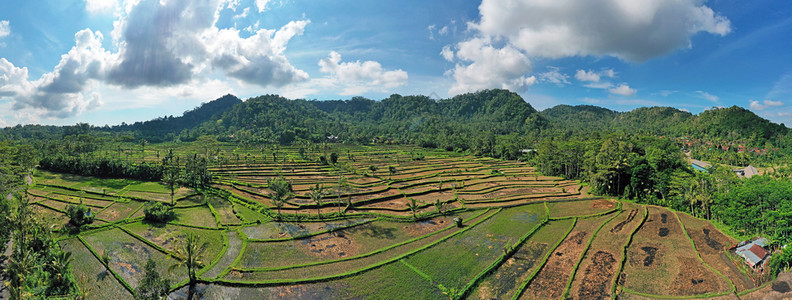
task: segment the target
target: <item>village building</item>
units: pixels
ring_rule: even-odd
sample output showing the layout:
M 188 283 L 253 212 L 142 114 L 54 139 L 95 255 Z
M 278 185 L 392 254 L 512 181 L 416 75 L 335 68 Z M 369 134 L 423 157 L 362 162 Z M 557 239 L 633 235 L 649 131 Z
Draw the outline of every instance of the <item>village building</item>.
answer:
M 769 253 L 766 248 L 769 243 L 767 239 L 763 238 L 760 238 L 750 242 L 742 242 L 735 250 L 736 253 L 745 260 L 746 264 L 753 268 L 761 267 L 768 257 Z
M 758 175 L 758 170 L 750 164 L 749 166 L 743 169 L 735 169 L 733 170 L 739 177 L 744 178 L 750 178 L 755 175 Z

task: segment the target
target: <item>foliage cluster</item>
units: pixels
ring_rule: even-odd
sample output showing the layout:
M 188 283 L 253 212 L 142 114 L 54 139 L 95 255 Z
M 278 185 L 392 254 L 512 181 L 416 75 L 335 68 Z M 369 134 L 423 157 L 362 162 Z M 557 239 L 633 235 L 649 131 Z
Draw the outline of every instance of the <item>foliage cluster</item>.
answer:
M 171 220 L 174 218 L 175 214 L 172 207 L 157 201 L 150 201 L 145 203 L 143 208 L 145 217 L 144 218 L 149 221 L 156 222 L 166 222 Z

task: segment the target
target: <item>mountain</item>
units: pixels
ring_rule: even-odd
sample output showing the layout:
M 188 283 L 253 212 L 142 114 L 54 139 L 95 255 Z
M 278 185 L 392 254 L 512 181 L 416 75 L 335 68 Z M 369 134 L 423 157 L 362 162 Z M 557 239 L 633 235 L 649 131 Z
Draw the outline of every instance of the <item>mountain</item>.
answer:
M 772 139 L 779 135 L 784 135 L 789 133 L 789 129 L 782 124 L 776 124 L 758 116 L 749 110 L 735 106 L 727 108 L 716 108 L 702 112 L 697 118 L 689 122 L 692 130 L 708 137 L 715 137 L 733 140 L 752 140 L 757 141 L 767 139 Z
M 667 135 L 675 136 L 693 133 L 687 130 L 687 124 L 695 118 L 691 113 L 670 107 L 642 107 L 631 111 L 622 113 L 613 121 L 612 128 L 616 130 L 635 133 L 660 136 Z
M 569 130 L 579 132 L 602 131 L 608 130 L 613 122 L 621 113 L 597 106 L 587 105 L 579 105 L 575 106 L 565 105 L 559 105 L 543 110 L 541 114 L 548 122 L 552 127 L 561 130 Z
M 111 127 L 110 131 L 136 131 L 143 137 L 152 142 L 161 142 L 168 134 L 177 133 L 185 129 L 190 129 L 213 119 L 232 108 L 234 106 L 243 102 L 234 95 L 228 94 L 219 98 L 206 103 L 202 103 L 199 107 L 184 112 L 182 116 L 176 117 L 170 116 L 157 118 L 149 121 L 137 122 L 127 125 L 124 124 Z

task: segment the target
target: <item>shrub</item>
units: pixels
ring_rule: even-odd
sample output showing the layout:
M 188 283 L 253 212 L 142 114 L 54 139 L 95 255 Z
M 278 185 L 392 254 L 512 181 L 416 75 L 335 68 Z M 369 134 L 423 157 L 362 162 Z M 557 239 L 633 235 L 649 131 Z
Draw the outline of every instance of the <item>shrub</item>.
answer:
M 157 201 L 149 201 L 144 205 L 144 209 L 145 219 L 149 221 L 158 222 L 166 222 L 172 219 L 175 215 L 172 207 Z
M 84 225 L 89 224 L 93 222 L 95 217 L 92 213 L 90 208 L 89 208 L 83 204 L 77 205 L 67 205 L 66 210 L 67 215 L 69 218 L 69 223 L 76 227 L 80 227 Z
M 138 287 L 135 289 L 134 293 L 135 299 L 163 299 L 168 293 L 170 288 L 170 284 L 168 279 L 161 278 L 159 273 L 156 270 L 156 264 L 150 257 L 145 266 L 145 276 Z

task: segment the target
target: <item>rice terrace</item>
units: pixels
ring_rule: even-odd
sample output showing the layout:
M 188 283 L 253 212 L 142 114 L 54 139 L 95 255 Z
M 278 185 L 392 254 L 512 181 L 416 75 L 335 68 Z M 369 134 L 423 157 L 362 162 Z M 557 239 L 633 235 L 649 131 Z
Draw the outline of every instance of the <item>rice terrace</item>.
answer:
M 196 295 L 205 299 L 313 299 L 344 298 L 419 299 L 509 299 L 696 298 L 723 297 L 760 298 L 772 288 L 766 278 L 755 278 L 726 255 L 726 249 L 739 241 L 720 232 L 709 222 L 665 208 L 589 195 L 587 186 L 557 177 L 543 176 L 523 162 L 478 157 L 446 151 L 396 145 L 358 146 L 323 144 L 255 149 L 224 145 L 218 147 L 218 159 L 210 161 L 211 185 L 197 190 L 178 186 L 172 192 L 167 184 L 123 179 L 101 179 L 36 170 L 27 192 L 32 210 L 52 227 L 59 246 L 73 255 L 72 273 L 81 291 L 90 299 L 129 299 L 142 281 L 149 258 L 155 262 L 158 273 L 170 281 L 170 298 L 186 297 L 188 278 L 178 246 L 190 233 L 207 244 L 196 273 Z M 82 203 L 96 216 L 89 230 L 68 231 L 67 206 Z M 144 220 L 144 206 L 151 201 L 174 205 L 175 217 L 163 223 Z M 157 161 L 166 145 L 147 148 L 133 160 Z M 278 196 L 272 185 L 288 184 L 290 193 Z M 177 156 L 201 149 L 183 146 Z

